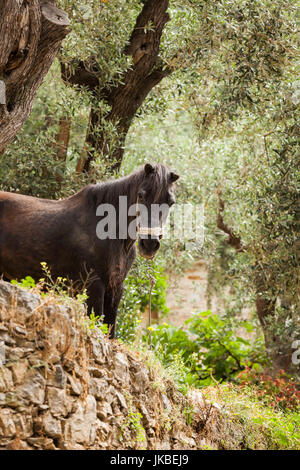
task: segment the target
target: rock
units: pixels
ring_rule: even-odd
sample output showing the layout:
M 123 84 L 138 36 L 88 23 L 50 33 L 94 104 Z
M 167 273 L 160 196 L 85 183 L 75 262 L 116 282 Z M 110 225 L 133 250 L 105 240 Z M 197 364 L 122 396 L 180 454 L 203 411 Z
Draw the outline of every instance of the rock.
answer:
M 38 409 L 42 411 L 50 409 L 48 408 L 50 407 L 46 404 L 41 404 L 43 405 L 39 405 L 38 408 Z
M 104 364 L 106 361 L 110 353 L 110 348 L 111 350 L 110 344 L 106 341 L 105 343 L 103 340 L 103 336 L 98 335 L 100 336 L 98 337 L 91 337 L 90 340 L 92 347 L 92 351 L 96 361 L 100 364 Z
M 104 421 L 110 416 L 114 413 L 113 412 L 111 405 L 105 401 L 103 403 L 99 402 L 97 402 L 97 416 L 100 420 Z
M 6 394 L 4 393 L 0 393 L 0 406 L 2 406 L 6 404 Z
M 67 377 L 61 365 L 57 365 L 55 368 L 55 382 L 57 387 L 61 388 L 65 388 L 67 380 Z
M 116 393 L 117 391 L 115 387 L 111 385 L 107 388 L 105 396 L 105 402 L 111 405 L 118 401 L 118 399 Z
M 67 372 L 72 372 L 75 368 L 75 363 L 76 365 L 75 361 L 72 360 L 68 358 L 67 357 L 64 361 L 63 365 L 64 365 L 65 370 L 69 371 Z
M 0 335 L 1 341 L 2 341 L 9 346 L 14 346 L 16 345 L 16 341 L 7 333 L 6 332 L 4 333 L 0 333 Z
M 36 415 L 34 419 L 33 420 L 33 434 L 36 435 L 42 435 L 43 433 L 43 425 L 41 415 L 37 416 Z
M 73 395 L 77 395 L 80 396 L 82 392 L 82 386 L 80 380 L 79 380 L 71 375 L 69 373 L 67 377 L 71 387 L 71 392 Z
M 11 392 L 6 392 L 5 397 L 5 402 L 6 406 L 8 406 L 12 408 L 19 408 L 25 405 L 29 402 L 21 396 L 21 393 L 16 390 L 15 390 Z
M 32 416 L 28 414 L 15 413 L 14 417 L 14 421 L 16 428 L 18 431 L 18 435 L 21 439 L 25 439 L 31 436 L 33 432 L 33 423 Z
M 20 360 L 24 358 L 34 351 L 33 349 L 29 348 L 9 347 L 10 348 L 6 348 L 6 361 L 9 362 L 7 361 L 15 362 Z
M 89 367 L 88 370 L 89 374 L 97 378 L 102 378 L 104 375 L 104 371 L 98 367 Z
M 52 439 L 45 437 L 31 437 L 27 439 L 27 441 L 28 443 L 39 449 L 51 450 L 55 450 L 56 448 L 52 440 Z
M 3 392 L 8 391 L 13 389 L 13 382 L 12 373 L 8 368 L 4 366 L 0 366 L 0 392 Z
M 92 395 L 88 395 L 85 403 L 79 402 L 77 405 L 77 409 L 75 413 L 68 419 L 65 425 L 65 440 L 67 438 L 76 443 L 85 444 L 92 444 L 95 440 L 96 436 L 96 432 L 99 425 L 99 420 L 97 420 L 96 404 L 96 400 Z
M 172 448 L 169 440 L 165 440 L 161 442 L 160 442 L 157 444 L 155 444 L 155 449 L 158 450 L 171 450 Z
M 163 405 L 166 410 L 170 412 L 172 409 L 172 405 L 170 401 L 166 395 L 167 394 L 162 393 L 162 399 Z
M 26 338 L 20 337 L 16 337 L 16 345 L 21 348 L 24 348 L 29 349 L 32 351 L 34 350 L 37 345 L 36 342 L 32 341 L 30 341 Z
M 28 357 L 28 361 L 31 367 L 36 368 L 34 369 L 43 368 L 47 365 L 45 361 L 36 354 L 34 353 L 35 354 L 30 354 Z
M 51 413 L 48 411 L 42 416 L 43 429 L 45 433 L 48 437 L 57 438 L 61 437 L 62 435 L 62 430 L 61 421 L 53 417 Z
M 137 372 L 133 374 L 133 381 L 134 387 L 136 392 L 140 392 L 145 390 L 148 387 L 149 383 L 149 376 L 148 372 L 146 368 L 140 368 Z
M 16 434 L 16 429 L 14 421 L 14 415 L 12 411 L 10 409 L 6 408 L 7 409 L 0 409 L 0 437 L 14 437 Z
M 145 427 L 148 431 L 148 434 L 152 435 L 154 431 L 153 430 L 156 426 L 156 424 L 155 419 L 151 417 L 146 407 L 143 403 L 139 402 L 139 407 L 141 411 L 143 422 Z
M 173 432 L 173 438 L 180 442 L 182 444 L 190 448 L 196 447 L 196 443 L 195 440 L 191 437 L 187 436 L 184 432 L 180 431 L 175 431 L 177 432 Z
M 67 380 L 67 376 L 62 367 L 59 363 L 57 366 L 56 364 L 54 371 L 52 371 L 49 375 L 47 379 L 47 384 L 59 388 L 64 389 L 66 386 Z
M 30 370 L 26 375 L 24 384 L 17 387 L 17 390 L 21 392 L 22 396 L 30 401 L 35 404 L 40 405 L 44 403 L 45 397 L 45 390 L 46 382 L 42 375 L 38 371 Z
M 4 321 L 8 316 L 7 312 L 13 307 L 15 314 L 15 320 L 23 319 L 27 320 L 31 317 L 41 303 L 41 299 L 39 295 L 34 294 L 30 291 L 19 287 L 16 287 L 9 283 L 0 280 L 0 320 Z
M 9 450 L 32 450 L 32 447 L 29 446 L 26 441 L 21 440 L 21 439 L 17 437 L 13 440 L 12 440 L 7 444 L 6 449 Z
M 73 375 L 75 374 L 78 377 L 82 378 L 84 374 L 85 371 L 83 371 L 81 366 L 75 361 L 69 358 L 64 358 L 63 363 L 64 370 L 65 370 Z
M 59 416 L 64 417 L 71 411 L 72 407 L 72 401 L 68 397 L 65 389 L 59 389 L 55 387 L 50 387 L 50 385 L 47 389 L 47 401 L 51 412 L 55 417 Z
M 76 443 L 71 443 L 67 441 L 62 441 L 61 444 L 61 449 L 66 450 L 86 450 L 84 446 Z
M 26 336 L 26 329 L 20 325 L 16 324 L 12 324 L 13 330 L 16 335 Z
M 30 300 L 32 293 L 0 283 L 0 347 L 6 339 L 5 351 L 6 361 L 0 364 L 0 449 L 99 449 L 129 449 L 141 445 L 148 449 L 161 449 L 165 450 L 195 448 L 200 438 L 196 424 L 191 432 L 183 414 L 187 401 L 168 381 L 159 389 L 150 388 L 150 372 L 144 362 L 116 341 L 111 341 L 97 329 L 86 331 L 81 311 L 77 304 L 75 309 L 58 305 L 57 300 L 50 297 L 42 300 L 37 296 Z M 140 424 L 145 431 L 144 442 L 138 442 Z M 163 393 L 159 390 L 168 390 L 168 394 Z M 219 410 L 214 408 L 216 416 Z
M 120 392 L 116 391 L 116 395 L 119 403 L 123 409 L 127 409 L 128 408 L 127 403 L 125 398 Z
M 187 395 L 189 399 L 193 404 L 195 411 L 201 411 L 202 408 L 206 406 L 206 403 L 201 392 L 198 390 L 197 390 L 191 389 L 193 390 L 189 390 L 188 395 Z
M 52 365 L 59 363 L 61 360 L 61 356 L 52 351 L 52 352 L 49 353 L 47 360 L 49 364 L 54 364 Z
M 114 358 L 114 369 L 116 378 L 122 382 L 126 384 L 129 383 L 130 378 L 129 373 L 129 366 L 127 358 L 125 354 L 120 352 L 117 352 Z
M 95 396 L 96 399 L 98 399 L 102 400 L 105 396 L 107 392 L 108 385 L 106 381 L 102 379 L 95 378 L 91 378 L 89 382 L 89 392 L 90 394 Z
M 98 434 L 100 439 L 105 441 L 106 440 L 107 440 L 111 432 L 111 430 L 110 426 L 106 423 L 98 420 Z
M 28 367 L 28 361 L 25 359 L 20 361 L 13 364 L 12 364 L 11 368 L 13 380 L 15 385 L 18 385 L 24 382 Z

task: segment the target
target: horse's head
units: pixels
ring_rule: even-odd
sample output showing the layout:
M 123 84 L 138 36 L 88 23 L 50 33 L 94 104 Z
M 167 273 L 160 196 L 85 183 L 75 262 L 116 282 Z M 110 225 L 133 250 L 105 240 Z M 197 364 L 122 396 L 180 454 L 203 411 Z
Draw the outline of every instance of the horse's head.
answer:
M 137 203 L 137 226 L 138 246 L 140 254 L 144 257 L 150 259 L 154 257 L 160 246 L 160 240 L 162 237 L 162 227 L 168 215 L 170 207 L 175 203 L 175 199 L 173 183 L 180 177 L 165 166 L 160 164 L 154 165 L 147 163 L 144 167 L 144 177 L 138 192 Z

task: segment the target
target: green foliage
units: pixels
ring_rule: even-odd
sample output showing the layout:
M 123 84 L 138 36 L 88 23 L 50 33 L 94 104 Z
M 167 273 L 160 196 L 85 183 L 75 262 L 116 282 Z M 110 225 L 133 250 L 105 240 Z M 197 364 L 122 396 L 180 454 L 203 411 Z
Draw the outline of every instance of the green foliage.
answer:
M 20 280 L 20 282 L 19 282 L 15 280 L 11 280 L 11 284 L 14 285 L 25 288 L 31 289 L 35 287 L 36 287 L 36 283 L 34 279 L 30 276 L 26 276 L 25 278 Z
M 252 326 L 249 322 L 236 323 L 234 324 L 208 311 L 194 315 L 186 322 L 187 330 L 165 324 L 153 326 L 151 334 L 154 351 L 166 367 L 172 366 L 175 360 L 181 362 L 178 377 L 180 385 L 186 384 L 198 387 L 203 387 L 215 382 L 234 381 L 239 373 L 246 368 L 259 369 L 265 361 L 261 343 L 258 341 L 252 344 L 237 334 L 237 328 L 244 328 L 249 330 Z M 145 336 L 145 341 L 149 339 Z
M 6 153 L 4 158 L 0 160 L 1 190 L 11 191 L 46 198 L 53 198 L 59 194 L 61 186 L 59 179 L 64 173 L 64 164 L 56 159 L 53 150 L 49 144 L 50 134 L 46 132 L 33 140 L 31 136 L 20 135 Z M 47 159 L 44 158 L 47 154 Z
M 123 441 L 123 434 L 128 431 L 134 434 L 134 440 L 132 440 L 132 444 L 133 448 L 143 449 L 146 442 L 146 435 L 145 430 L 142 424 L 143 415 L 134 408 L 133 401 L 131 395 L 125 390 L 125 395 L 128 406 L 128 413 L 124 420 L 124 421 L 121 427 L 121 431 L 120 440 Z
M 187 247 L 186 241 L 170 240 L 175 249 L 164 246 L 163 252 L 172 268 L 179 269 L 198 256 L 205 257 L 209 264 L 209 293 L 215 292 L 219 298 L 224 299 L 225 308 L 235 316 L 242 315 L 246 308 L 254 306 L 256 299 L 264 299 L 275 304 L 274 313 L 263 321 L 264 333 L 268 340 L 268 353 L 270 358 L 288 358 L 292 341 L 300 336 L 299 309 L 299 254 L 297 238 L 299 220 L 299 67 L 296 51 L 298 45 L 296 36 L 297 8 L 296 2 L 292 1 L 288 10 L 282 1 L 270 2 L 246 1 L 190 2 L 195 7 L 193 12 L 182 2 L 177 2 L 179 16 L 189 15 L 190 21 L 187 27 L 193 29 L 193 34 L 182 38 L 182 45 L 188 46 L 189 54 L 179 53 L 176 58 L 178 67 L 185 65 L 184 73 L 178 72 L 160 86 L 146 103 L 161 102 L 163 96 L 171 102 L 168 106 L 160 105 L 164 111 L 136 121 L 127 142 L 128 154 L 125 158 L 125 169 L 132 161 L 159 160 L 174 166 L 181 177 L 178 183 L 179 200 L 205 204 L 205 242 L 202 250 L 198 251 Z M 227 244 L 228 235 L 217 227 L 220 193 L 224 204 L 223 218 L 226 225 L 240 238 L 245 250 L 239 254 Z M 160 150 L 153 155 L 153 147 Z
M 71 282 L 70 282 L 65 278 L 59 276 L 53 279 L 51 272 L 46 262 L 41 262 L 42 269 L 44 277 L 39 279 L 37 283 L 31 276 L 27 276 L 19 281 L 11 280 L 11 284 L 30 289 L 35 289 L 43 298 L 49 295 L 59 296 L 60 299 L 67 300 L 72 297 L 76 299 L 79 303 L 84 304 L 88 298 L 86 290 L 84 286 L 80 290 L 76 289 L 74 290 Z M 99 321 L 99 329 L 102 318 L 95 317 L 93 312 L 91 318 L 91 325 L 96 325 L 97 321 Z M 107 325 L 103 325 L 103 331 L 107 330 Z
M 105 334 L 108 334 L 108 325 L 104 323 L 103 322 L 103 316 L 95 316 L 94 312 L 92 312 L 90 316 L 88 318 L 88 329 L 91 330 L 97 329 L 98 330 Z
M 129 34 L 134 26 L 135 20 L 141 6 L 138 0 L 131 0 L 124 2 L 121 0 L 115 0 L 111 2 L 104 2 L 101 0 L 87 0 L 79 2 L 75 0 L 60 0 L 59 4 L 68 14 L 71 20 L 72 30 L 64 42 L 64 46 L 61 53 L 62 60 L 73 64 L 81 60 L 88 64 L 98 78 L 100 84 L 106 83 L 111 85 L 120 80 L 122 71 L 126 70 L 130 64 L 129 60 L 123 53 L 125 45 L 129 38 Z M 89 63 L 92 56 L 93 62 Z
M 119 311 L 116 336 L 127 343 L 131 343 L 136 339 L 137 329 L 141 321 L 141 315 L 149 304 L 150 281 L 149 274 L 154 277 L 155 283 L 152 292 L 151 301 L 152 311 L 156 311 L 165 316 L 169 310 L 166 305 L 166 299 L 167 277 L 163 272 L 163 267 L 157 262 L 151 265 L 146 261 L 138 260 L 134 265 L 130 274 L 125 281 L 124 286 L 124 292 L 121 301 Z
M 195 337 L 194 341 L 198 349 L 204 351 L 201 361 L 201 372 L 202 380 L 210 382 L 207 374 L 213 375 L 217 381 L 223 381 L 227 379 L 233 379 L 239 371 L 243 370 L 247 366 L 253 368 L 257 367 L 265 362 L 265 358 L 261 351 L 259 343 L 252 345 L 236 333 L 239 326 L 249 331 L 252 326 L 250 322 L 243 322 L 239 324 L 238 320 L 234 323 L 215 315 L 208 311 L 193 316 L 186 322 L 189 326 L 189 330 Z
M 241 381 L 241 385 L 247 387 L 255 384 L 253 391 L 260 401 L 264 403 L 265 405 L 278 410 L 295 412 L 300 411 L 300 392 L 297 387 L 297 383 L 283 370 L 281 370 L 274 376 L 269 375 L 267 372 L 259 373 L 246 369 L 240 373 L 239 378 Z
M 206 399 L 216 402 L 221 406 L 227 417 L 228 426 L 225 430 L 224 437 L 225 440 L 236 439 L 240 440 L 241 432 L 243 435 L 244 447 L 248 449 L 260 449 L 264 448 L 270 450 L 283 449 L 299 449 L 300 443 L 300 416 L 299 411 L 283 411 L 275 407 L 271 407 L 262 400 L 257 394 L 257 390 L 255 386 L 242 387 L 231 384 L 224 384 L 217 387 L 208 387 L 205 391 L 205 395 Z M 236 448 L 236 444 L 234 441 L 232 448 Z

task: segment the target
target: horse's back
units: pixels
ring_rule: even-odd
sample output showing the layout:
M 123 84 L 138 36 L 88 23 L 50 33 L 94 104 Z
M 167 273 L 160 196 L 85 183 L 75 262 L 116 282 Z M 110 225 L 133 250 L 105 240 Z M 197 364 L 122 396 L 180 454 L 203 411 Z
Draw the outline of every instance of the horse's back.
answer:
M 82 197 L 69 198 L 57 201 L 42 199 L 24 195 L 5 192 L 0 192 L 0 271 L 15 278 L 32 273 L 39 275 L 40 263 L 44 261 L 51 266 L 57 265 L 60 270 L 62 263 L 70 264 L 70 251 L 74 257 L 78 257 L 78 249 L 73 235 L 78 229 L 78 225 L 83 216 L 82 203 Z M 69 261 L 65 261 L 68 254 Z
M 0 191 L 0 207 L 2 204 L 2 208 L 10 208 L 10 210 L 17 209 L 21 209 L 25 210 L 27 209 L 32 210 L 40 208 L 47 208 L 49 209 L 54 208 L 59 205 L 60 201 L 39 198 L 27 195 L 20 194 L 16 193 L 6 192 Z

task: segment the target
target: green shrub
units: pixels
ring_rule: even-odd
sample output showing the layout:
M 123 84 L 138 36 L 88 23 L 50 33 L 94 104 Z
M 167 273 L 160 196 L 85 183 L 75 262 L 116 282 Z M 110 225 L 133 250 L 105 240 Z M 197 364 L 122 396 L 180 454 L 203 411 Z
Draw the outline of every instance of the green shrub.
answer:
M 265 363 L 262 345 L 259 340 L 252 344 L 239 336 L 236 328 L 251 328 L 251 324 L 247 322 L 237 323 L 234 328 L 230 322 L 207 311 L 192 316 L 185 324 L 188 329 L 187 331 L 167 324 L 155 325 L 151 328 L 151 338 L 154 350 L 164 365 L 168 367 L 174 363 L 174 357 L 180 358 L 184 367 L 180 370 L 181 378 L 179 382 L 193 385 L 197 387 L 203 387 L 215 382 L 235 381 L 238 374 L 246 368 L 259 369 L 261 364 Z M 146 334 L 143 340 L 148 341 Z

